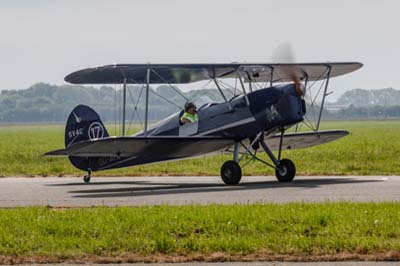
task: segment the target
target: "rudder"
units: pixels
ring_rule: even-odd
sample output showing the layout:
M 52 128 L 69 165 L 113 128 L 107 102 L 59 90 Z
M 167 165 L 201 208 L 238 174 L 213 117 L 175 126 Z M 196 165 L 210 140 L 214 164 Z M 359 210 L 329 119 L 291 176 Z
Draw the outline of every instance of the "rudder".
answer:
M 73 144 L 81 141 L 99 139 L 109 137 L 109 135 L 97 112 L 88 106 L 82 105 L 77 105 L 71 112 L 67 120 L 65 132 L 65 146 L 68 147 Z M 83 170 L 89 170 L 94 167 L 90 165 L 97 159 L 95 158 L 88 158 L 68 156 L 71 162 L 76 168 Z

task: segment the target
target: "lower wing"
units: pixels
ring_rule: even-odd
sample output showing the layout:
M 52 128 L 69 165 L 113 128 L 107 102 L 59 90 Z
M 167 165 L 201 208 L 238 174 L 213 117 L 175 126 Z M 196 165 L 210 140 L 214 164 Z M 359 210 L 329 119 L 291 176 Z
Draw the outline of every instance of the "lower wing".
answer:
M 288 133 L 284 134 L 282 144 L 282 149 L 297 149 L 306 148 L 334 141 L 345 136 L 349 134 L 349 132 L 344 130 L 323 130 L 325 131 L 310 132 L 306 132 Z M 279 150 L 281 135 L 277 134 L 272 136 L 265 136 L 265 140 L 271 150 Z M 249 147 L 250 143 L 249 139 L 243 140 L 243 144 Z M 233 144 L 225 151 L 229 152 L 233 152 Z M 246 152 L 245 148 L 241 146 L 239 151 L 242 153 Z
M 334 141 L 345 136 L 349 134 L 349 132 L 344 130 L 323 130 L 325 131 L 309 132 L 304 132 L 290 133 L 284 134 L 282 145 L 282 149 L 298 149 L 310 147 Z M 271 150 L 278 150 L 280 142 L 280 135 L 275 135 L 266 139 L 266 141 Z
M 108 156 L 117 157 L 130 157 L 134 156 L 149 157 L 157 157 L 180 158 L 197 156 L 210 153 L 221 150 L 233 144 L 235 140 L 226 138 L 214 137 L 169 137 L 110 137 L 94 140 L 82 141 L 74 144 L 64 149 L 52 151 L 45 154 L 45 156 L 62 156 L 85 157 L 104 157 Z

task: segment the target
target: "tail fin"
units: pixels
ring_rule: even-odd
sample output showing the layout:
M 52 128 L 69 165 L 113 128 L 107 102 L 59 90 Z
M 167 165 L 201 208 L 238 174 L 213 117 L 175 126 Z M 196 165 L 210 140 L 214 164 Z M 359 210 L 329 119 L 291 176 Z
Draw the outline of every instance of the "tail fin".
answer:
M 68 147 L 74 143 L 86 140 L 100 139 L 101 138 L 108 137 L 109 135 L 98 114 L 91 108 L 87 106 L 83 105 L 78 105 L 73 109 L 68 118 L 65 131 L 65 146 Z M 94 162 L 96 161 L 96 158 L 89 158 L 77 157 L 69 156 L 69 159 L 74 166 L 79 169 L 84 170 L 90 170 L 95 168 Z
M 86 140 L 100 139 L 101 138 L 108 137 L 109 135 L 98 114 L 91 108 L 87 106 L 83 105 L 78 105 L 73 109 L 68 118 L 65 131 L 65 146 L 68 147 L 74 143 Z

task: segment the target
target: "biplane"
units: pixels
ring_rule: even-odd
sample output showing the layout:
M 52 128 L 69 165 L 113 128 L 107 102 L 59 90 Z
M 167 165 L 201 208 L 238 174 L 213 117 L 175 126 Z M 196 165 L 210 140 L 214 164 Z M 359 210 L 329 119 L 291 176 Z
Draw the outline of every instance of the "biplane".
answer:
M 340 76 L 354 71 L 362 67 L 362 63 L 354 62 L 323 63 L 272 64 L 264 63 L 194 64 L 115 64 L 79 70 L 65 77 L 65 81 L 74 84 L 119 84 L 122 88 L 122 128 L 120 136 L 110 136 L 98 114 L 89 106 L 79 105 L 74 108 L 68 118 L 65 133 L 65 148 L 45 153 L 49 156 L 67 156 L 72 164 L 77 168 L 87 172 L 83 181 L 90 182 L 92 171 L 97 171 L 194 157 L 213 154 L 220 152 L 230 152 L 233 156 L 221 166 L 220 172 L 223 182 L 228 185 L 238 184 L 242 176 L 242 169 L 247 163 L 256 160 L 275 170 L 275 175 L 279 182 L 291 182 L 296 174 L 295 164 L 289 159 L 281 158 L 282 150 L 304 148 L 333 141 L 349 134 L 344 130 L 320 130 L 320 123 L 330 78 Z M 149 99 L 152 85 L 167 84 L 173 88 L 178 85 L 195 84 L 203 81 L 209 81 L 222 97 L 220 102 L 205 102 L 197 108 L 198 121 L 182 125 L 179 120 L 184 110 L 180 110 L 154 124 L 149 123 Z M 145 90 L 144 130 L 132 135 L 126 135 L 126 92 L 129 84 L 142 84 Z M 321 100 L 319 104 L 315 104 L 315 98 L 308 96 L 308 92 L 315 82 L 321 82 L 318 93 Z M 231 97 L 227 96 L 225 85 L 228 80 L 234 81 L 236 93 Z M 269 160 L 262 159 L 257 151 L 265 151 Z M 315 118 L 311 123 L 308 114 L 311 107 Z M 309 130 L 302 129 L 303 124 L 308 125 Z

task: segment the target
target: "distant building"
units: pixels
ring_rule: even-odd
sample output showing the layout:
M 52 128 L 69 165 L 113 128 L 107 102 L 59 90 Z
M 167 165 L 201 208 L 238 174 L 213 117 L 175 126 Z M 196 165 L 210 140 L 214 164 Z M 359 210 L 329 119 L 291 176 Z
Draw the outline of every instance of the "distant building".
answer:
M 325 103 L 324 109 L 332 113 L 336 113 L 340 111 L 348 108 L 351 104 L 346 104 L 332 103 L 329 102 Z

